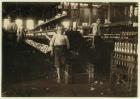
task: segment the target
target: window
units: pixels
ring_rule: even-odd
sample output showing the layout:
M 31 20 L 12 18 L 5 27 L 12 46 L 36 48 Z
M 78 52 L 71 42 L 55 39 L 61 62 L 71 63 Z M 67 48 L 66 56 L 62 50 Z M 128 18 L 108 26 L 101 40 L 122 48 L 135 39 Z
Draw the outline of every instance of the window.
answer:
M 22 27 L 23 23 L 24 22 L 20 19 L 16 19 L 15 23 L 17 24 L 18 28 Z
M 32 29 L 34 28 L 34 21 L 30 19 L 26 21 L 26 25 L 27 29 L 31 30 Z
M 5 18 L 3 22 L 3 26 L 6 30 L 8 23 L 9 25 L 9 20 L 6 18 L 6 20 Z
M 63 21 L 62 23 L 64 27 L 65 28 L 69 28 L 70 24 L 70 22 L 68 21 Z
M 41 24 L 45 22 L 43 20 L 39 20 L 38 23 L 39 26 Z

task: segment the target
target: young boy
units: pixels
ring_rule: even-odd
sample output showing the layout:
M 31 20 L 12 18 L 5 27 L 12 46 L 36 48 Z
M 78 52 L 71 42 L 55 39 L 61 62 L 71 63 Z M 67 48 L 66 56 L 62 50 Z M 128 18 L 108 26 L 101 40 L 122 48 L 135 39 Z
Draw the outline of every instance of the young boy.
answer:
M 70 47 L 69 41 L 67 36 L 65 35 L 64 34 L 64 27 L 62 26 L 58 26 L 57 29 L 57 34 L 54 35 L 50 42 L 50 47 L 54 53 L 54 61 L 55 63 L 54 64 L 56 68 L 57 72 L 57 81 L 59 84 L 61 79 L 60 75 L 60 71 L 65 68 L 66 62 L 65 64 L 66 58 L 66 53 L 67 51 Z

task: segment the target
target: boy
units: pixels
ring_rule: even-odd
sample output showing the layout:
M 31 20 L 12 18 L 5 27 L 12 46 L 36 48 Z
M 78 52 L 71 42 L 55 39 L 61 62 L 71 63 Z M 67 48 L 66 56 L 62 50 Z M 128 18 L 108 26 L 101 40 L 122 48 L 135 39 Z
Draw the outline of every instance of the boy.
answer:
M 55 63 L 54 64 L 56 68 L 57 72 L 57 81 L 59 84 L 61 79 L 60 78 L 60 70 L 61 72 L 62 68 L 65 68 L 66 54 L 67 51 L 70 47 L 69 41 L 67 36 L 65 35 L 64 34 L 64 27 L 62 26 L 58 26 L 57 29 L 57 34 L 54 35 L 50 42 L 50 47 L 51 49 L 54 53 L 54 61 Z

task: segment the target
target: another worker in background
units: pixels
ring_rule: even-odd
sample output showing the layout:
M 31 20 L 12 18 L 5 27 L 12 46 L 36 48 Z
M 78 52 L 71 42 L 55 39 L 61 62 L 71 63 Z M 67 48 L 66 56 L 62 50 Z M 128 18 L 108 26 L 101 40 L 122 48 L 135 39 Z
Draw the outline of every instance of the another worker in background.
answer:
M 7 27 L 5 27 L 6 34 L 3 35 L 6 35 L 6 41 L 11 43 L 13 45 L 17 44 L 16 43 L 16 39 L 17 29 L 17 25 L 14 20 L 14 17 L 8 16 L 9 24 L 8 22 Z
M 102 60 L 104 60 L 102 58 L 104 54 L 103 51 L 104 53 L 103 49 L 104 51 L 103 44 L 103 40 L 101 38 L 101 28 L 100 21 L 99 17 L 96 21 L 96 23 L 93 23 L 92 26 L 93 40 L 92 44 L 93 42 L 92 48 L 93 46 L 93 50 L 94 56 L 93 54 L 94 58 L 95 70 L 96 74 L 100 75 L 101 75 L 101 73 L 99 74 L 97 73 L 100 72 L 102 72 L 103 68 Z M 98 78 L 100 81 L 100 83 L 102 83 L 102 79 Z
M 92 28 L 93 40 L 92 46 L 95 47 L 96 42 L 97 42 L 101 35 L 100 24 L 100 19 L 99 18 L 95 21 L 97 22 L 92 24 Z
M 61 25 L 57 27 L 57 34 L 54 35 L 50 42 L 50 49 L 51 47 L 53 54 L 54 52 L 54 66 L 56 67 L 57 73 L 57 82 L 60 83 L 61 79 L 62 78 L 61 73 L 65 71 L 62 70 L 65 70 L 66 62 L 66 58 L 67 54 L 66 56 L 67 50 L 69 50 L 70 46 L 68 37 L 65 35 L 64 34 L 64 27 Z
M 18 26 L 17 33 L 17 43 L 22 43 L 25 33 L 26 30 L 25 29 L 23 26 L 23 25 L 19 27 Z

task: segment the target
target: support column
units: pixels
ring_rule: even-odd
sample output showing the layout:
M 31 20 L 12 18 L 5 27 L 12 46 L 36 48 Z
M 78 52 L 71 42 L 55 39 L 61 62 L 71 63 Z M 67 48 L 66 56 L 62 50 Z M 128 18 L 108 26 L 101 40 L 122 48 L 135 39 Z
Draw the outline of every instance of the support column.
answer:
M 107 18 L 110 23 L 111 19 L 111 4 L 109 4 L 108 7 L 108 11 Z
M 92 23 L 92 4 L 90 4 L 89 7 L 90 12 L 89 15 L 89 25 L 93 24 Z

